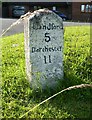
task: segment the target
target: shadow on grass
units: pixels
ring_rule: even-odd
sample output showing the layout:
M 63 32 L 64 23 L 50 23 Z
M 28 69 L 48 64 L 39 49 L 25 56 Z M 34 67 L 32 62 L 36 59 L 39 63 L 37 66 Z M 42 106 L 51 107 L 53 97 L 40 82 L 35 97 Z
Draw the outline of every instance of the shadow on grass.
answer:
M 92 94 L 92 88 L 79 88 L 77 89 L 73 89 L 69 91 L 66 91 L 56 96 L 52 99 L 48 101 L 48 105 L 47 107 L 44 102 L 43 107 L 44 110 L 46 107 L 50 108 L 51 107 L 53 112 L 54 108 L 55 110 L 56 108 L 57 112 L 56 114 L 60 114 L 59 118 L 61 116 L 62 116 L 61 114 L 66 113 L 69 115 L 68 118 L 73 119 L 73 118 L 84 119 L 88 119 L 90 120 L 91 118 L 91 114 L 92 96 L 91 98 Z M 65 70 L 68 68 L 65 68 L 64 77 L 64 79 L 62 80 L 58 80 L 60 81 L 58 87 L 57 87 L 54 89 L 41 90 L 33 91 L 34 98 L 33 98 L 35 102 L 39 103 L 56 93 L 62 90 L 71 86 L 83 84 L 85 84 L 88 82 L 83 79 L 87 79 L 87 78 L 91 79 L 90 64 L 89 66 L 90 62 L 88 60 L 89 57 L 88 56 L 82 64 L 82 66 L 80 66 L 76 69 L 77 73 L 76 71 L 77 74 L 76 75 L 73 71 L 69 71 Z M 82 73 L 80 77 L 79 76 L 81 72 L 82 70 Z M 50 111 L 48 109 L 48 111 L 50 115 Z M 84 70 L 83 68 L 84 65 Z M 85 77 L 82 77 L 83 76 Z M 61 112 L 64 111 L 62 112 L 64 113 Z
M 54 115 L 54 117 L 60 118 L 61 116 L 61 119 L 63 115 L 66 114 L 67 118 L 71 119 L 75 118 L 82 119 L 90 119 L 91 117 L 91 103 L 92 105 L 91 99 L 91 95 L 92 89 L 88 88 L 78 88 L 80 89 L 75 89 L 68 91 L 66 91 L 56 96 L 48 101 L 39 107 L 43 109 L 41 110 L 47 109 L 49 115 L 53 114 L 55 109 L 56 111 L 55 110 L 56 117 Z M 83 82 L 81 81 L 78 82 L 74 81 L 75 79 L 70 80 L 70 79 L 66 80 L 62 80 L 61 82 L 61 86 L 54 90 L 54 91 L 50 89 L 46 91 L 40 92 L 40 90 L 37 94 L 35 90 L 34 96 L 35 94 L 34 99 L 34 101 L 37 103 L 39 103 L 56 93 L 70 86 L 72 86 L 76 84 L 80 84 L 82 83 L 83 85 Z M 35 109 L 38 111 L 39 108 Z M 51 111 L 50 109 L 51 107 Z

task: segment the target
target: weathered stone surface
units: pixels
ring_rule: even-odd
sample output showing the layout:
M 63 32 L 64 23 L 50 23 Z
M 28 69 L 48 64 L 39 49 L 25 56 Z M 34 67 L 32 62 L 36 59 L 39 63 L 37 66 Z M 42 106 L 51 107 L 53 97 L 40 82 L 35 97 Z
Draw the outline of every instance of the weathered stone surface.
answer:
M 42 87 L 40 88 L 52 87 L 56 86 L 59 81 L 59 79 L 62 79 L 63 77 L 63 26 L 62 19 L 57 15 L 51 11 L 50 10 L 42 9 L 36 11 L 26 19 L 25 24 L 25 47 L 26 65 L 26 69 L 27 75 L 32 87 L 35 88 L 37 88 Z

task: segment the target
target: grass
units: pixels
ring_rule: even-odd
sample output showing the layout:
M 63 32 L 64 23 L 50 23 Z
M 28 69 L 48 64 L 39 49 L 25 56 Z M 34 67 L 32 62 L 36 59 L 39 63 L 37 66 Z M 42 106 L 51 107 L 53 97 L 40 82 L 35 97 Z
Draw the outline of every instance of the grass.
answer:
M 65 27 L 64 40 L 64 80 L 61 81 L 59 88 L 53 91 L 49 90 L 42 92 L 38 90 L 37 91 L 33 91 L 30 87 L 29 83 L 27 80 L 25 70 L 25 65 L 24 44 L 24 36 L 22 32 L 22 34 L 18 34 L 2 38 L 2 90 L 2 113 L 1 118 L 14 118 L 19 119 L 20 116 L 24 114 L 31 109 L 36 105 L 50 96 L 59 91 L 70 86 L 84 83 L 91 84 L 92 84 L 92 80 L 91 67 L 92 67 L 90 53 L 90 27 L 88 26 L 81 26 L 77 27 Z M 76 119 L 74 118 L 84 119 L 84 118 L 88 120 L 91 119 L 91 110 L 92 100 L 91 102 L 92 97 L 91 93 L 92 89 L 86 88 L 82 88 L 84 89 L 77 89 L 65 92 L 48 101 L 42 105 L 35 109 L 27 115 L 26 114 L 25 119 L 32 118 L 51 118 L 72 119 Z

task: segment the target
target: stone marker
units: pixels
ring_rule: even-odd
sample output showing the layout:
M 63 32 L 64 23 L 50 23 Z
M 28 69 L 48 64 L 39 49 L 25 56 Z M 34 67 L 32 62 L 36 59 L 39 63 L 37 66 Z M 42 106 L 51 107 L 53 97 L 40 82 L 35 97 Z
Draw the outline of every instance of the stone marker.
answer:
M 31 87 L 37 89 L 35 88 L 39 88 L 39 87 L 43 89 L 47 87 L 53 88 L 53 87 L 57 85 L 59 81 L 63 78 L 63 25 L 62 18 L 61 18 L 57 15 L 51 11 L 47 9 L 41 9 L 32 13 L 25 21 L 25 30 L 24 28 L 25 36 L 25 48 L 26 66 L 26 70 L 28 78 L 31 84 Z

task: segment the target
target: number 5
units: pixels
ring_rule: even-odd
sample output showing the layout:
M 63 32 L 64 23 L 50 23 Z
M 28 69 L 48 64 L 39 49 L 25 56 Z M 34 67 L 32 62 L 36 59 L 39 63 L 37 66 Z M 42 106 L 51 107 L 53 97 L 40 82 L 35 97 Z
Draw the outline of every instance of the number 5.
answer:
M 45 42 L 49 42 L 50 40 L 50 38 L 49 33 L 45 33 Z

